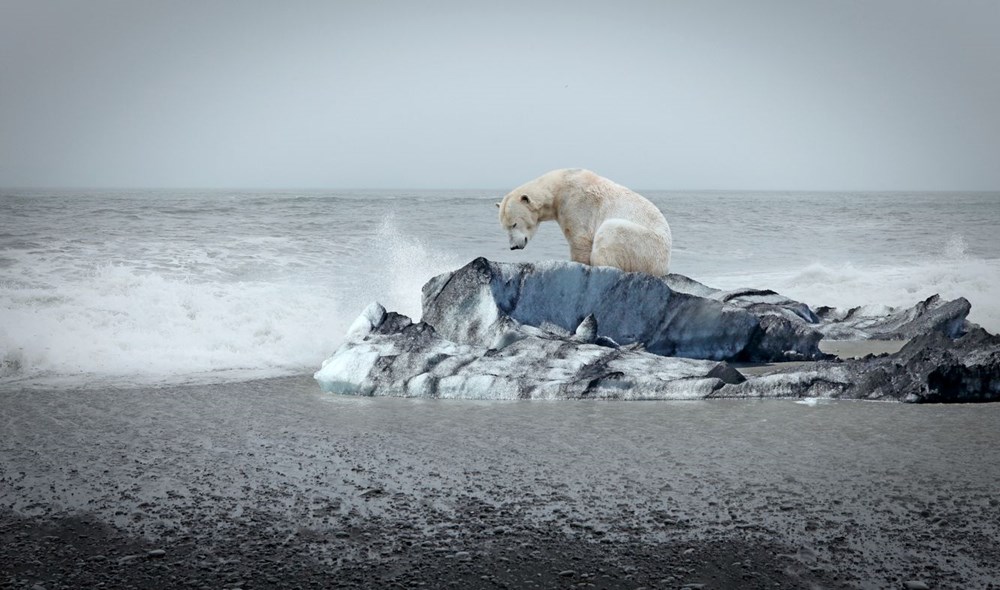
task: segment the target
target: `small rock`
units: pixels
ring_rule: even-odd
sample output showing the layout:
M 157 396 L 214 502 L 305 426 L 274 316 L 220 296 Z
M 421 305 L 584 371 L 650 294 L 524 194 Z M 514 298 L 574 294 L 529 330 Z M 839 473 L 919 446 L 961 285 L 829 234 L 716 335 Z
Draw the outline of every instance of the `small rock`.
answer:
M 160 558 L 165 557 L 166 551 L 162 549 L 155 549 L 148 552 L 147 556 L 151 558 Z
M 903 585 L 907 590 L 930 590 L 930 588 L 925 582 L 917 580 L 912 580 L 908 581 L 905 581 Z
M 572 577 L 576 575 L 576 572 L 573 570 L 565 570 L 558 573 L 558 576 L 563 577 Z

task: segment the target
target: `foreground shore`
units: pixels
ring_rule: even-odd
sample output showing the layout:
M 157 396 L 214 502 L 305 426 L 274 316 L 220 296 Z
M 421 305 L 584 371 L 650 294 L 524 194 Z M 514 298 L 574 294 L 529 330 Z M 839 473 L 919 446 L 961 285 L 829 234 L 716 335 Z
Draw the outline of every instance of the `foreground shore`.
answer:
M 489 402 L 354 398 L 321 394 L 311 379 L 303 377 L 220 385 L 122 390 L 0 392 L 0 587 L 9 588 L 286 588 L 337 587 L 520 588 L 524 587 L 681 588 L 902 588 L 907 581 L 935 588 L 989 588 L 1000 560 L 1000 502 L 994 497 L 1000 469 L 994 460 L 1000 404 L 955 407 L 852 402 L 802 404 L 786 401 L 649 402 Z

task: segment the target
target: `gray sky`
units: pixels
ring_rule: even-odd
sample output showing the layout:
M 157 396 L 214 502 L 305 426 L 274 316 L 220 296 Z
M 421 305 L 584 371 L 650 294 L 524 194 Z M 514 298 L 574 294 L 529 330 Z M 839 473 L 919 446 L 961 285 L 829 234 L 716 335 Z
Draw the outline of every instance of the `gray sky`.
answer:
M 555 167 L 587 167 L 629 186 L 654 189 L 1000 190 L 1000 0 L 770 1 L 445 2 L 0 0 L 0 186 L 398 188 L 511 187 Z

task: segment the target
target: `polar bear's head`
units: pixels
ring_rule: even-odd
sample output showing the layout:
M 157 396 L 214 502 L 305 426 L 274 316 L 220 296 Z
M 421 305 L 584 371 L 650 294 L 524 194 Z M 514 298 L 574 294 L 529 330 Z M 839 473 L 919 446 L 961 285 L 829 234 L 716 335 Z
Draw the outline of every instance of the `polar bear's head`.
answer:
M 537 230 L 539 222 L 539 212 L 543 196 L 532 190 L 529 186 L 525 185 L 507 194 L 501 202 L 496 204 L 499 208 L 499 219 L 502 226 L 508 233 L 510 249 L 523 249 L 534 235 Z

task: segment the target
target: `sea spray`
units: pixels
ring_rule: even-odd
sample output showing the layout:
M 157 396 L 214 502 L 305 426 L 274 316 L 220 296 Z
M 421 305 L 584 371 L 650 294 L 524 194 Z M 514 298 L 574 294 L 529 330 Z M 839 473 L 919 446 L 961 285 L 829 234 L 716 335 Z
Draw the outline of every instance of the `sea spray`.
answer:
M 375 264 L 373 270 L 381 278 L 382 290 L 372 294 L 372 300 L 378 300 L 392 310 L 407 315 L 416 320 L 421 317 L 421 288 L 432 277 L 458 268 L 467 261 L 456 254 L 432 247 L 428 242 L 401 230 L 398 220 L 398 214 L 394 211 L 384 218 L 373 240 L 372 247 L 375 254 Z
M 5 304 L 0 310 L 0 323 L 6 327 L 0 336 L 7 379 L 27 379 L 71 375 L 147 382 L 174 382 L 209 373 L 247 371 L 258 377 L 294 373 L 315 363 L 339 341 L 341 331 L 336 302 L 320 288 L 304 285 L 258 282 L 214 283 L 168 277 L 120 265 L 100 265 L 89 276 L 16 292 L 0 288 Z

